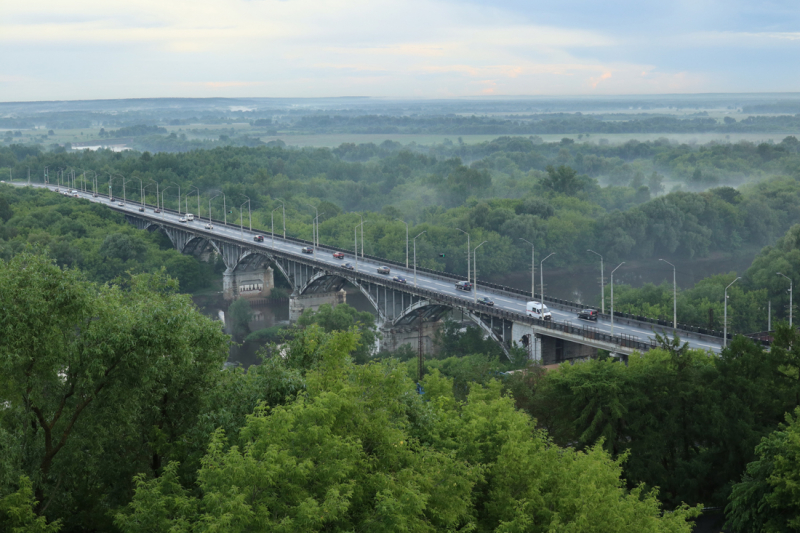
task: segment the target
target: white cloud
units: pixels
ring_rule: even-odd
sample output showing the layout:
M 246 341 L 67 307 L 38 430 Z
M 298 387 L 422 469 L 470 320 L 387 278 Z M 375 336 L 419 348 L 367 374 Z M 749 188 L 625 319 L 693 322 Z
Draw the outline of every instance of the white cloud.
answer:
M 800 34 L 789 32 L 727 32 L 712 30 L 682 35 L 642 36 L 634 26 L 629 33 L 569 27 L 570 13 L 565 13 L 563 26 L 537 22 L 535 7 L 526 13 L 490 6 L 443 0 L 294 0 L 288 1 L 266 0 L 130 0 L 126 2 L 37 0 L 0 3 L 0 52 L 9 60 L 0 65 L 0 99 L 232 95 L 273 96 L 328 96 L 354 94 L 385 96 L 423 96 L 491 94 L 568 94 L 706 91 L 715 88 L 713 77 L 676 64 L 675 50 L 697 47 L 731 47 L 745 42 L 760 46 L 793 46 Z M 44 74 L 59 78 L 60 84 L 48 84 Z

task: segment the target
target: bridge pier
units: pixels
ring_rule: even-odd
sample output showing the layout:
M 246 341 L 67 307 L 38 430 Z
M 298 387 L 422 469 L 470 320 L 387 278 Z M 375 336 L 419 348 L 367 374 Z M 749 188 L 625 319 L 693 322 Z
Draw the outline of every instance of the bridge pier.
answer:
M 264 298 L 269 297 L 274 286 L 274 270 L 270 267 L 264 267 L 251 270 L 233 270 L 229 268 L 223 273 L 223 296 L 225 300 L 232 300 L 238 297 L 249 298 Z
M 567 361 L 573 362 L 579 360 L 591 359 L 597 357 L 597 349 L 590 346 L 584 345 L 558 338 L 541 335 L 541 362 L 543 365 L 558 364 Z
M 423 355 L 432 355 L 436 352 L 435 339 L 436 333 L 441 325 L 441 321 L 423 322 L 421 335 L 419 324 L 398 325 L 381 328 L 382 339 L 380 343 L 382 350 L 391 351 L 395 351 L 405 344 L 410 345 L 413 351 L 417 352 L 419 348 L 420 336 L 422 340 Z
M 311 309 L 316 312 L 321 305 L 328 304 L 334 307 L 340 304 L 346 303 L 346 292 L 342 290 L 327 292 L 313 293 L 302 295 L 291 295 L 289 302 L 289 320 L 293 322 L 298 319 L 305 309 Z
M 512 325 L 511 338 L 512 342 L 523 349 L 527 350 L 528 358 L 535 361 L 541 361 L 542 357 L 542 349 L 541 336 L 534 333 L 533 328 L 529 325 L 514 322 Z

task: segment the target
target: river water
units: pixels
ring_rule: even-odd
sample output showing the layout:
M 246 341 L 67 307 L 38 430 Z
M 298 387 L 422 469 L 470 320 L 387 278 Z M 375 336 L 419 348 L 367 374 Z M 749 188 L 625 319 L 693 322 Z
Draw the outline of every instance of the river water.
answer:
M 545 295 L 593 306 L 600 306 L 600 272 L 599 260 L 596 268 L 585 268 L 569 271 L 544 269 Z M 699 260 L 680 262 L 672 261 L 676 266 L 676 280 L 679 287 L 689 288 L 702 279 L 720 273 L 737 272 L 740 276 L 751 264 L 756 252 L 750 252 L 731 257 L 712 257 Z M 665 281 L 672 283 L 672 267 L 658 260 L 625 264 L 615 272 L 615 284 L 626 284 L 636 287 L 649 283 L 659 284 Z M 289 305 L 287 299 L 252 306 L 253 316 L 249 324 L 250 331 L 281 325 L 289 325 Z M 247 367 L 260 361 L 257 353 L 264 343 L 244 342 L 244 338 L 234 336 L 229 355 L 228 363 Z M 226 302 L 220 293 L 197 295 L 192 298 L 203 313 L 214 319 L 227 315 L 227 309 L 231 302 Z M 530 271 L 510 273 L 490 280 L 507 286 L 530 291 Z M 375 312 L 368 300 L 356 289 L 348 285 L 344 288 L 347 292 L 347 303 L 360 311 Z M 604 272 L 607 284 L 610 280 L 610 270 L 617 265 L 605 265 Z M 540 291 L 540 277 L 537 271 L 536 280 L 536 292 Z M 226 332 L 231 333 L 230 324 L 226 324 Z

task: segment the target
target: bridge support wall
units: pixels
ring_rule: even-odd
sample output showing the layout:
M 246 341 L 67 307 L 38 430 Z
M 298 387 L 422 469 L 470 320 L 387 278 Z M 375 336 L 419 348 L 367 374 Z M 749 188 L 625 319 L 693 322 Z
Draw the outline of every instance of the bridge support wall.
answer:
M 558 364 L 567 361 L 572 361 L 588 359 L 597 357 L 597 349 L 590 346 L 584 345 L 569 341 L 552 337 L 541 335 L 541 350 L 542 356 L 541 361 L 543 365 Z
M 270 267 L 251 270 L 235 271 L 226 270 L 223 274 L 223 296 L 225 300 L 232 300 L 238 297 L 249 298 L 264 298 L 269 297 L 274 286 L 274 270 Z
M 346 293 L 343 289 L 338 291 L 306 294 L 308 295 L 292 296 L 289 301 L 289 319 L 293 322 L 298 319 L 305 309 L 310 309 L 317 311 L 321 305 L 328 304 L 334 307 L 340 304 L 346 303 Z
M 382 350 L 393 351 L 398 350 L 403 344 L 408 344 L 416 354 L 419 346 L 420 330 L 419 325 L 411 324 L 406 325 L 387 327 L 381 329 L 382 338 L 380 345 Z M 435 339 L 436 333 L 441 325 L 441 321 L 423 322 L 422 335 L 423 354 L 428 355 L 432 355 L 436 352 Z
M 514 322 L 512 326 L 511 339 L 517 346 L 527 350 L 529 359 L 537 361 L 541 361 L 542 355 L 541 336 L 534 333 L 533 328 L 527 325 Z

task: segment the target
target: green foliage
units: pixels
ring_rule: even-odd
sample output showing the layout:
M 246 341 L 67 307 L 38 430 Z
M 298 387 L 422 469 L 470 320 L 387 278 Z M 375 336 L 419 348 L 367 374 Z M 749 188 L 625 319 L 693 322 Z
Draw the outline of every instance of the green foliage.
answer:
M 215 276 L 214 266 L 174 250 L 167 237 L 160 231 L 149 233 L 138 230 L 125 222 L 123 216 L 99 205 L 45 191 L 15 188 L 4 188 L 0 202 L 0 258 L 9 259 L 33 244 L 46 249 L 59 265 L 80 268 L 92 280 L 102 282 L 111 281 L 127 273 L 158 272 L 163 266 L 170 275 L 179 281 L 181 290 L 185 292 L 195 291 L 209 286 Z M 3 203 L 13 205 L 13 210 L 3 211 Z
M 629 492 L 620 477 L 621 466 L 598 446 L 584 452 L 557 448 L 502 393 L 497 381 L 474 386 L 464 403 L 452 397 L 452 382 L 435 371 L 423 378 L 424 398 L 414 392 L 414 384 L 393 361 L 358 365 L 347 361 L 349 348 L 357 341 L 355 331 L 321 337 L 311 330 L 322 356 L 307 372 L 307 392 L 286 405 L 256 408 L 232 446 L 222 430 L 215 432 L 197 475 L 199 492 L 196 496 L 178 486 L 177 466 L 168 467 L 163 477 L 149 481 L 139 478 L 133 502 L 116 515 L 116 524 L 124 533 L 150 527 L 152 531 L 247 530 L 294 531 L 507 531 L 688 532 L 692 527 L 685 521 L 700 511 L 683 507 L 663 515 L 654 494 L 639 488 Z
M 726 510 L 728 518 L 727 526 L 734 532 L 770 532 L 797 531 L 800 527 L 800 406 L 793 413 L 786 413 L 786 423 L 764 438 L 756 448 L 757 459 L 749 463 L 740 483 L 734 485 L 730 498 L 730 502 Z
M 558 443 L 584 449 L 600 444 L 615 458 L 626 457 L 622 470 L 631 487 L 639 483 L 658 488 L 662 499 L 670 507 L 684 502 L 723 505 L 734 481 L 740 478 L 759 440 L 775 428 L 786 410 L 794 408 L 800 391 L 797 373 L 799 359 L 786 326 L 780 326 L 782 340 L 767 352 L 744 338 L 738 336 L 718 358 L 702 351 L 692 350 L 678 339 L 659 338 L 661 347 L 630 358 L 628 365 L 609 360 L 597 360 L 560 368 L 546 374 L 534 368 L 513 374 L 507 382 L 519 405 L 531 413 Z
M 19 480 L 19 490 L 0 499 L 0 528 L 10 533 L 57 533 L 61 528 L 60 520 L 55 520 L 48 525 L 46 517 L 37 515 L 35 511 L 38 503 L 35 499 L 32 483 L 26 476 L 21 476 Z
M 244 298 L 238 298 L 229 305 L 227 313 L 228 323 L 235 336 L 240 338 L 245 336 L 250 333 L 249 323 L 252 319 L 252 309 L 248 300 Z
M 345 303 L 334 306 L 323 303 L 316 312 L 310 309 L 305 310 L 297 321 L 297 327 L 304 328 L 314 324 L 322 328 L 325 332 L 330 333 L 337 331 L 346 331 L 355 328 L 359 331 L 359 340 L 357 346 L 351 353 L 354 361 L 360 364 L 366 363 L 374 356 L 379 335 L 374 315 L 368 312 L 360 312 Z
M 215 323 L 197 313 L 189 297 L 176 294 L 177 284 L 162 275 L 137 275 L 121 280 L 119 285 L 98 285 L 87 282 L 76 270 L 63 270 L 41 255 L 24 252 L 0 265 L 0 372 L 3 376 L 0 403 L 6 406 L 1 418 L 3 434 L 15 442 L 17 465 L 34 483 L 36 499 L 47 508 L 47 514 L 63 519 L 65 526 L 106 527 L 106 515 L 98 510 L 127 501 L 131 477 L 136 471 L 160 472 L 162 458 L 184 458 L 184 434 L 194 426 L 207 393 L 217 381 L 227 354 L 227 338 Z

